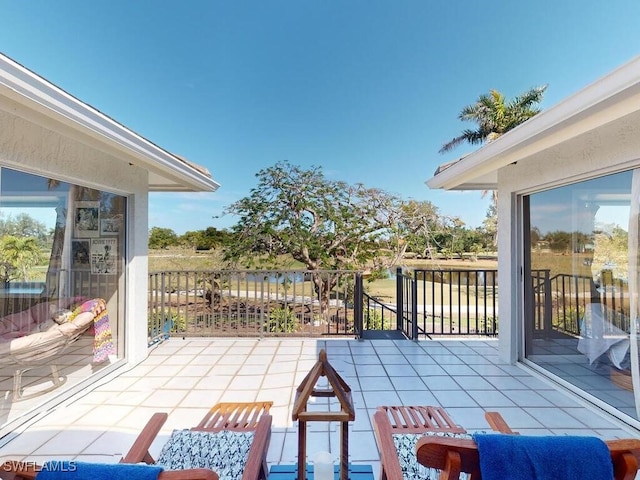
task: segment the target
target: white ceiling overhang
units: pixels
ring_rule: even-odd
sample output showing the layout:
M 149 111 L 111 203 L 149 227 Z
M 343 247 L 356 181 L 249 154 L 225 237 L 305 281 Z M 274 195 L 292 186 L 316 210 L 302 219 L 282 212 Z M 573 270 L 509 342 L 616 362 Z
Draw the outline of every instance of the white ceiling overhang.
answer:
M 206 169 L 191 163 L 163 149 L 92 107 L 86 104 L 5 56 L 0 55 L 0 97 L 5 97 L 24 107 L 21 112 L 28 112 L 31 118 L 44 123 L 47 127 L 66 135 L 70 135 L 94 148 L 108 152 L 117 158 L 147 170 L 149 174 L 149 190 L 157 192 L 164 191 L 215 191 L 219 186 Z
M 493 141 L 455 162 L 441 166 L 427 183 L 430 188 L 453 190 L 488 190 L 497 189 L 497 174 L 499 169 L 515 162 L 525 161 L 529 157 L 605 125 L 621 120 L 625 116 L 640 110 L 640 57 L 638 57 L 556 105 L 544 111 Z

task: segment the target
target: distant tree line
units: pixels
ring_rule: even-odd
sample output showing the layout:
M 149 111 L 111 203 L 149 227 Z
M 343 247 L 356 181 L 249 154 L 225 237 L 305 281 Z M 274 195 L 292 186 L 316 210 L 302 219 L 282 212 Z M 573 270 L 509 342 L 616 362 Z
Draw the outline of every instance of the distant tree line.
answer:
M 179 235 L 173 230 L 169 228 L 158 227 L 154 227 L 150 229 L 149 238 L 149 249 L 166 249 L 170 247 L 181 247 L 196 250 L 209 250 L 223 247 L 232 242 L 233 234 L 228 230 L 224 229 L 220 230 L 213 227 L 209 227 L 204 230 L 188 231 L 181 235 Z
M 419 258 L 433 258 L 444 255 L 448 258 L 461 257 L 468 253 L 492 252 L 495 248 L 493 241 L 493 233 L 486 231 L 484 227 L 468 228 L 461 220 L 454 218 L 440 217 L 434 224 L 421 226 L 424 230 L 439 224 L 438 232 L 434 232 L 432 237 L 428 234 L 422 236 L 417 232 L 406 236 L 406 248 L 403 253 L 407 256 Z M 231 229 L 217 229 L 211 226 L 204 230 L 189 231 L 181 235 L 169 228 L 157 227 L 152 227 L 149 234 L 149 248 L 154 250 L 175 247 L 189 248 L 195 251 L 201 251 L 232 247 L 236 236 Z

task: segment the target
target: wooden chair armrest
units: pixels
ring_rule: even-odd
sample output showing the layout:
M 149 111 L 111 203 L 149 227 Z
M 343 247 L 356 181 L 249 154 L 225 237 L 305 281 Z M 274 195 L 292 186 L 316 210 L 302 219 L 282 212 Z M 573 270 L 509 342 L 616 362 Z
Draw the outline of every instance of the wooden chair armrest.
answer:
M 377 410 L 373 415 L 373 425 L 381 460 L 381 479 L 386 480 L 403 480 L 403 474 L 399 462 L 395 445 L 393 441 L 392 428 L 386 411 L 382 410 Z
M 501 433 L 510 434 L 516 434 L 509 426 L 500 413 L 496 412 L 486 412 L 485 417 L 491 428 L 496 431 Z
M 6 461 L 0 467 L 0 479 L 5 480 L 34 480 L 38 472 L 37 467 L 33 462 L 28 462 Z
M 461 472 L 470 473 L 479 477 L 479 456 L 477 446 L 474 440 L 470 439 L 443 437 L 423 437 L 416 443 L 416 455 L 417 461 L 423 465 L 439 469 L 443 471 L 440 477 L 441 480 L 446 479 L 458 479 Z
M 136 439 L 128 452 L 121 461 L 123 463 L 138 463 L 143 462 L 154 465 L 155 461 L 149 453 L 149 449 L 168 417 L 168 413 L 155 413 L 147 423 Z
M 245 480 L 266 480 L 268 476 L 268 469 L 266 457 L 270 441 L 272 421 L 272 416 L 264 413 L 259 420 L 257 425 L 251 447 L 249 452 L 242 479 Z
M 614 478 L 617 480 L 635 480 L 640 462 L 640 439 L 618 439 L 616 440 L 607 440 L 606 443 L 611 453 L 614 471 Z

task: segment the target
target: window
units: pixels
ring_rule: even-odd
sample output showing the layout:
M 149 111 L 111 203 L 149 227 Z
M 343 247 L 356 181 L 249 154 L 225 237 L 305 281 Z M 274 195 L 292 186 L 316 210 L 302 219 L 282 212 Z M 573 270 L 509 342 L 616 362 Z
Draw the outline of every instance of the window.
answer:
M 9 169 L 3 167 L 0 171 L 0 385 L 9 401 L 2 404 L 4 420 L 14 411 L 26 411 L 62 389 L 77 384 L 121 356 L 122 341 L 126 197 Z

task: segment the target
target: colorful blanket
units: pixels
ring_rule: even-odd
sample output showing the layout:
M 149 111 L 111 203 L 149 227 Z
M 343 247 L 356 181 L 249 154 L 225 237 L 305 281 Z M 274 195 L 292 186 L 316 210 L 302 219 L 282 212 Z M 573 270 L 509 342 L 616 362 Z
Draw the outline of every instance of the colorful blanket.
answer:
M 99 298 L 86 301 L 74 310 L 69 321 L 72 321 L 77 315 L 87 312 L 91 312 L 94 316 L 94 334 L 93 357 L 93 363 L 100 363 L 108 359 L 108 356 L 115 353 L 115 349 L 113 343 L 109 317 L 106 308 L 106 304 L 105 300 Z
M 140 464 L 128 464 L 122 463 L 106 464 L 72 461 L 51 461 L 43 464 L 37 476 L 37 480 L 157 480 L 159 474 L 163 471 L 162 467 L 152 465 Z

